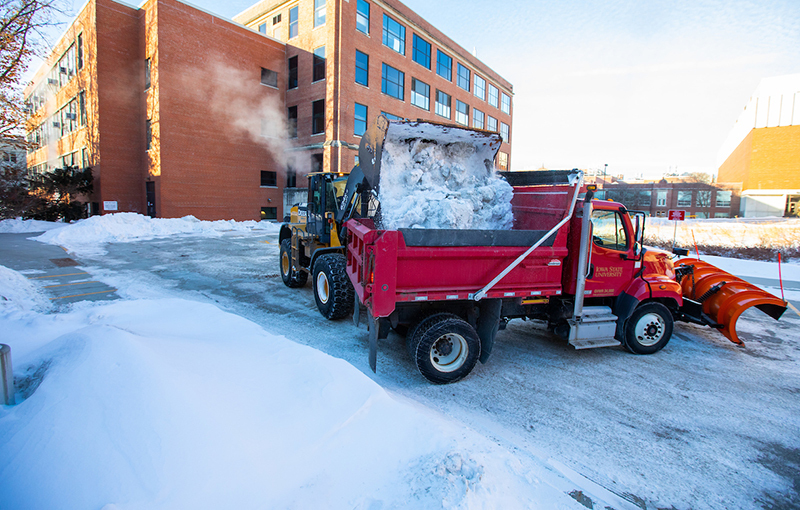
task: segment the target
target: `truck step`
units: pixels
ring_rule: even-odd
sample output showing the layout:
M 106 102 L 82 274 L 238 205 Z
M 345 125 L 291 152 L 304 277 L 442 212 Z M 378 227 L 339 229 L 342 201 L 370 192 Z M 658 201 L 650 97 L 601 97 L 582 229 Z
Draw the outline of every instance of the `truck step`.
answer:
M 580 322 L 570 321 L 570 326 L 569 343 L 577 349 L 582 349 L 613 346 L 617 346 L 621 344 L 615 338 L 617 316 L 612 313 L 610 307 L 596 306 L 591 307 L 584 307 Z

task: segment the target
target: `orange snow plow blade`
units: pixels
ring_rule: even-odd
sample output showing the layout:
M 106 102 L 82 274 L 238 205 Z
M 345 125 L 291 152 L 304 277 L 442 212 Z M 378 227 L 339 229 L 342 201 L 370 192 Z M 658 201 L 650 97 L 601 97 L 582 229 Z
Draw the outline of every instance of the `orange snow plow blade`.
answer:
M 676 268 L 683 266 L 693 266 L 693 270 L 681 278 L 682 296 L 702 303 L 702 311 L 718 323 L 720 332 L 733 342 L 740 345 L 744 345 L 737 335 L 735 327 L 739 316 L 747 309 L 755 307 L 778 321 L 787 308 L 787 302 L 751 284 L 706 262 L 696 259 L 682 259 L 676 263 Z

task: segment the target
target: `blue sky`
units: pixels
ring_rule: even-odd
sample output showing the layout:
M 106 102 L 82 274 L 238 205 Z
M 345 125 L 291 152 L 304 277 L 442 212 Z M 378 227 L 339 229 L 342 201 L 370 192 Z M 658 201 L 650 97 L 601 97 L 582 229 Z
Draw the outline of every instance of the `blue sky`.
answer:
M 551 168 L 602 168 L 606 163 L 610 174 L 656 176 L 671 171 L 715 171 L 718 150 L 762 77 L 800 73 L 800 0 L 757 0 L 589 1 L 573 0 L 547 1 L 405 0 L 405 4 L 486 63 L 514 85 L 514 116 L 512 130 L 512 169 Z M 196 0 L 189 2 L 228 19 L 253 4 L 255 0 Z

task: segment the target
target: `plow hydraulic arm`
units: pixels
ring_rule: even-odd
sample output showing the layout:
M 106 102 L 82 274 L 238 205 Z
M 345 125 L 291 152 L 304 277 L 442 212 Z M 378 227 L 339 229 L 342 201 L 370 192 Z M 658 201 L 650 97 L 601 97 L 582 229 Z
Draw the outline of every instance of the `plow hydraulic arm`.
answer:
M 682 259 L 675 265 L 684 298 L 687 315 L 691 317 L 697 315 L 689 309 L 702 310 L 702 314 L 713 323 L 708 324 L 717 329 L 735 344 L 744 345 L 736 333 L 736 323 L 740 315 L 749 308 L 755 307 L 776 320 L 780 318 L 787 308 L 787 303 L 781 299 L 762 289 L 699 259 Z

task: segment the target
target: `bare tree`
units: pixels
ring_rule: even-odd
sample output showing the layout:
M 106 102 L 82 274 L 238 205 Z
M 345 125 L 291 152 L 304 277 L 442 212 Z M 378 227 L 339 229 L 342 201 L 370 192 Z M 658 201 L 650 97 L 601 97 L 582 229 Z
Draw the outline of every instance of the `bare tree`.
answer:
M 56 24 L 55 16 L 63 12 L 58 4 L 58 0 L 0 0 L 0 138 L 19 133 L 24 123 L 26 115 L 24 109 L 21 81 L 32 57 L 46 46 L 45 29 Z
M 690 182 L 694 182 L 706 184 L 711 184 L 712 180 L 712 176 L 710 174 L 702 172 L 692 172 L 685 174 Z

